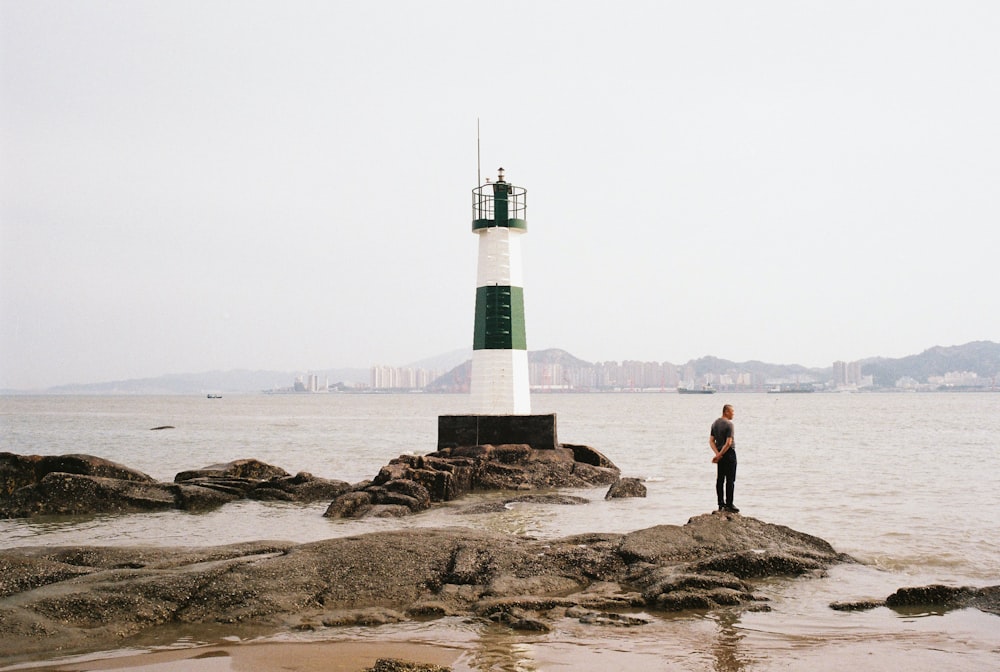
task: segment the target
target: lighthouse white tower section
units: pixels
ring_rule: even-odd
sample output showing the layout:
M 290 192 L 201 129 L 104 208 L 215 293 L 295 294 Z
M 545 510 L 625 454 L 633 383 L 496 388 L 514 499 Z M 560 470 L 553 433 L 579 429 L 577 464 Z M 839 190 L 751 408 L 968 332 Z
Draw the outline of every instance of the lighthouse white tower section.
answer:
M 473 353 L 470 391 L 474 413 L 485 415 L 530 415 L 530 393 L 523 296 L 523 275 L 520 236 L 526 232 L 526 189 L 506 183 L 503 169 L 499 168 L 497 181 L 480 186 L 473 190 L 473 230 L 479 237 L 477 283 Z

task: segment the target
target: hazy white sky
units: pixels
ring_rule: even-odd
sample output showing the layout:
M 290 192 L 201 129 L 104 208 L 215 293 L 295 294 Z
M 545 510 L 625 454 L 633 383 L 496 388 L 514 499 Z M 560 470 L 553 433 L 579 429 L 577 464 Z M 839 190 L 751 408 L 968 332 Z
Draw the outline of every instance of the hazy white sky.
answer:
M 817 366 L 870 356 L 905 356 L 933 346 L 1000 339 L 997 281 L 1000 232 L 1000 2 L 978 2 L 589 2 L 190 2 L 1 0 L 0 22 L 0 387 L 25 388 L 233 368 L 298 369 L 406 363 L 472 345 L 477 239 L 471 231 L 471 189 L 476 186 L 476 119 L 481 119 L 483 176 L 503 165 L 509 180 L 528 189 L 528 234 L 523 238 L 528 346 L 532 350 L 558 346 L 587 361 L 642 359 L 680 363 L 701 355 Z

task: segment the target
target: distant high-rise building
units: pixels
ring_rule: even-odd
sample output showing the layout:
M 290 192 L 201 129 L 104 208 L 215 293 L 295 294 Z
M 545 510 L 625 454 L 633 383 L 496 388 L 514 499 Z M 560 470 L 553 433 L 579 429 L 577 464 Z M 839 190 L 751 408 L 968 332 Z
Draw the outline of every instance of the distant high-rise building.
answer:
M 835 361 L 833 364 L 833 381 L 835 386 L 845 386 L 848 384 L 847 377 L 847 364 L 843 361 Z

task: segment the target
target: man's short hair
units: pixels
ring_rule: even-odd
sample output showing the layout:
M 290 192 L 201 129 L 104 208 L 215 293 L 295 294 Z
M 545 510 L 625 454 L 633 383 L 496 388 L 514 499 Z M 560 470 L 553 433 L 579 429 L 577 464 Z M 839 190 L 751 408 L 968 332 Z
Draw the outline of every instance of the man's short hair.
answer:
M 726 411 L 733 408 L 731 404 L 725 404 L 723 408 L 723 413 L 724 415 Z

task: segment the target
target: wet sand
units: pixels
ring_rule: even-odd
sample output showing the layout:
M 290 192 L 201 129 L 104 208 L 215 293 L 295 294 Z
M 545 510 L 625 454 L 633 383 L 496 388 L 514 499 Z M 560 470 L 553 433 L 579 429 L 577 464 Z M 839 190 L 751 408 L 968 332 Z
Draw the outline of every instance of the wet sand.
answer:
M 266 643 L 228 644 L 100 658 L 59 663 L 17 665 L 12 667 L 0 667 L 0 670 L 30 670 L 34 672 L 101 672 L 106 671 L 127 672 L 256 672 L 270 670 L 297 672 L 359 672 L 374 665 L 377 659 L 388 658 L 441 666 L 450 666 L 458 659 L 462 651 L 441 646 L 400 642 L 375 643 L 371 642 L 310 642 L 306 643 Z

